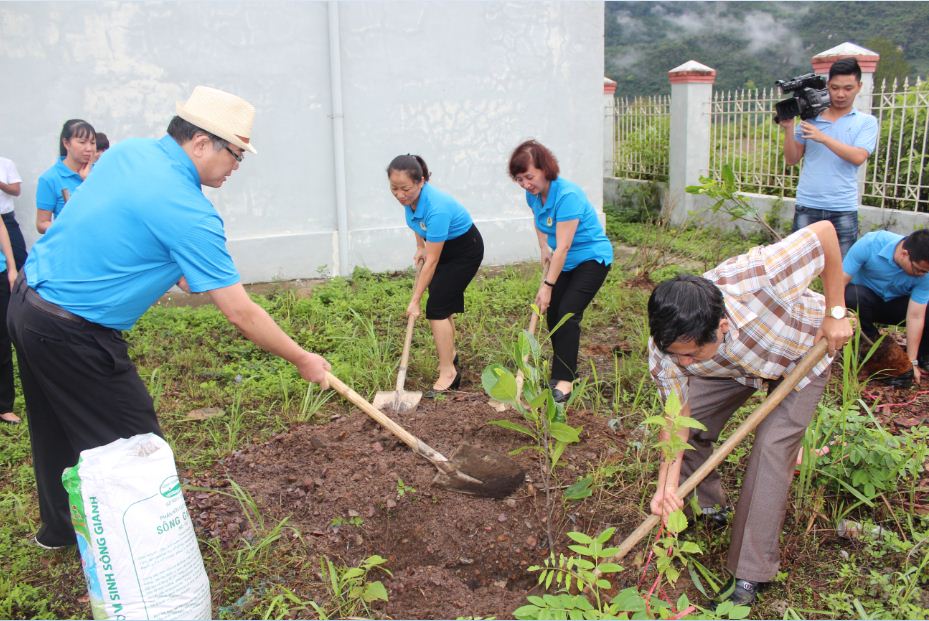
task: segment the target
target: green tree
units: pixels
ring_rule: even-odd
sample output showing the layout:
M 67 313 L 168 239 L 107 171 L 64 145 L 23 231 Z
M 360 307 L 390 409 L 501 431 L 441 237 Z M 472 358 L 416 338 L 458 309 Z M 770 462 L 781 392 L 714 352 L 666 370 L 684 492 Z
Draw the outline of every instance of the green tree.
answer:
M 905 59 L 902 48 L 889 39 L 882 37 L 875 37 L 868 40 L 865 47 L 880 54 L 880 60 L 874 78 L 875 85 L 879 85 L 882 81 L 886 81 L 889 86 L 896 79 L 899 83 L 911 74 L 911 66 Z

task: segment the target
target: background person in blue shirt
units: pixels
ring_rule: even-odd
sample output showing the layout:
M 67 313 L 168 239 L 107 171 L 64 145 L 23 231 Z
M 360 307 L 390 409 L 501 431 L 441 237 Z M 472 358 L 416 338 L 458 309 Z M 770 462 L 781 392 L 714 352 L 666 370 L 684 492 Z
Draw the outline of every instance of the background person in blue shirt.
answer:
M 915 382 L 920 382 L 920 369 L 929 370 L 929 334 L 926 311 L 929 295 L 929 230 L 919 230 L 905 237 L 888 231 L 875 231 L 867 234 L 854 244 L 843 262 L 846 286 L 845 293 L 846 307 L 857 310 L 862 332 L 874 341 L 880 336 L 876 324 L 894 325 L 906 322 L 906 352 L 912 364 Z
M 414 265 L 422 262 L 422 269 L 406 311 L 407 316 L 419 317 L 422 296 L 428 288 L 429 294 L 426 306 L 426 317 L 430 323 L 438 357 L 438 377 L 425 396 L 431 398 L 440 393 L 458 388 L 462 379 L 455 347 L 455 331 L 454 314 L 464 312 L 464 292 L 476 274 L 483 259 L 484 247 L 481 235 L 468 212 L 457 200 L 428 183 L 431 175 L 425 161 L 419 155 L 398 155 L 390 162 L 387 171 L 391 192 L 404 208 L 407 226 L 413 231 L 416 247 L 413 259 Z
M 36 192 L 36 227 L 39 234 L 44 234 L 51 225 L 53 217 L 57 218 L 70 197 L 88 176 L 96 158 L 96 134 L 94 128 L 88 123 L 80 119 L 72 119 L 65 122 L 60 135 L 59 144 L 60 155 L 57 162 L 39 177 Z
M 577 359 L 580 337 L 580 324 L 584 312 L 604 282 L 613 260 L 613 250 L 593 207 L 579 186 L 560 177 L 557 159 L 548 148 L 532 139 L 519 145 L 509 159 L 509 175 L 526 191 L 526 200 L 533 214 L 543 267 L 548 263 L 546 276 L 538 291 L 535 301 L 541 312 L 546 313 L 550 330 L 568 313 L 574 313 L 552 336 L 553 355 L 552 370 L 553 394 L 557 402 L 567 401 L 577 375 Z
M 829 72 L 828 87 L 831 105 L 816 118 L 802 122 L 795 128 L 794 118 L 779 123 L 785 129 L 784 150 L 786 163 L 792 166 L 804 159 L 797 189 L 793 232 L 821 220 L 831 220 L 837 232 L 843 257 L 858 237 L 858 210 L 859 200 L 857 174 L 859 168 L 874 150 L 879 127 L 876 118 L 852 108 L 855 98 L 861 89 L 861 71 L 856 58 L 845 58 L 834 63 Z
M 10 300 L 7 324 L 17 351 L 27 409 L 42 525 L 34 540 L 46 549 L 75 544 L 66 494 L 60 478 L 63 469 L 76 463 L 80 452 L 141 433 L 161 434 L 153 401 L 129 356 L 123 334 L 172 284 L 195 293 L 206 292 L 225 317 L 258 346 L 293 363 L 304 379 L 325 385 L 325 372 L 331 367 L 323 358 L 300 347 L 246 293 L 227 249 L 222 219 L 202 191 L 202 186 L 219 188 L 239 166 L 245 151 L 256 153 L 250 142 L 255 107 L 240 98 L 216 89 L 198 86 L 172 119 L 163 139 L 127 139 L 109 150 L 45 236 L 33 246 Z

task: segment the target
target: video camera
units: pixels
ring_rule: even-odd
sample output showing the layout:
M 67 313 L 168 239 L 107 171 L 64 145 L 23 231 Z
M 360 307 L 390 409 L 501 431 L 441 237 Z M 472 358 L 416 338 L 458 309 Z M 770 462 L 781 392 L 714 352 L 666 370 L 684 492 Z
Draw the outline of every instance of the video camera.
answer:
M 776 103 L 775 107 L 776 113 L 774 119 L 775 123 L 799 116 L 803 120 L 814 118 L 831 105 L 830 99 L 825 78 L 812 73 L 808 73 L 788 80 L 779 80 L 775 83 L 783 93 L 793 93 L 792 97 Z

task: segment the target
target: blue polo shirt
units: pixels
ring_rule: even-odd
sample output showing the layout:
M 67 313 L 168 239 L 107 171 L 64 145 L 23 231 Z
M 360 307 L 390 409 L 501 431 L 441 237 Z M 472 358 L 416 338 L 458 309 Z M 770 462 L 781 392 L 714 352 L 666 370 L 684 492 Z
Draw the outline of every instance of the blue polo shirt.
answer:
M 556 226 L 558 222 L 578 220 L 578 224 L 563 270 L 570 271 L 585 261 L 594 260 L 607 266 L 611 265 L 613 258 L 613 249 L 598 218 L 595 210 L 580 187 L 572 182 L 559 177 L 550 182 L 547 199 L 543 206 L 540 195 L 526 193 L 526 200 L 533 213 L 536 228 L 547 235 L 548 245 L 553 249 L 557 247 Z
M 795 129 L 795 139 L 805 147 L 795 203 L 809 208 L 833 211 L 850 211 L 858 209 L 859 201 L 857 177 L 858 166 L 841 158 L 821 143 L 803 138 L 799 122 Z M 876 118 L 853 108 L 849 113 L 833 122 L 823 119 L 822 115 L 807 121 L 828 136 L 846 144 L 865 149 L 870 155 L 875 147 L 878 134 L 878 126 Z
M 851 247 L 843 262 L 843 271 L 852 277 L 851 284 L 866 286 L 887 301 L 904 296 L 910 296 L 911 301 L 921 304 L 929 304 L 929 279 L 926 275 L 917 277 L 907 274 L 893 259 L 895 248 L 904 236 L 887 231 L 874 231 L 863 236 Z
M 405 214 L 407 226 L 417 234 L 430 242 L 442 242 L 458 238 L 469 230 L 473 224 L 471 216 L 459 202 L 450 195 L 435 188 L 427 182 L 423 185 L 417 204 L 416 211 L 412 210 L 409 205 L 405 206 Z
M 57 162 L 40 176 L 37 184 L 36 195 L 36 203 L 37 209 L 49 211 L 57 218 L 65 204 L 62 193 L 62 189 L 67 189 L 69 194 L 73 196 L 74 192 L 83 181 L 79 173 L 73 171 L 64 164 L 64 157 L 59 157 Z
M 128 139 L 112 147 L 70 201 L 75 204 L 62 212 L 55 224 L 32 248 L 24 268 L 29 283 L 44 298 L 88 320 L 115 329 L 126 330 L 183 275 L 193 292 L 202 292 L 233 285 L 241 280 L 227 250 L 222 219 L 202 192 L 199 175 L 191 159 L 171 137 L 159 139 Z

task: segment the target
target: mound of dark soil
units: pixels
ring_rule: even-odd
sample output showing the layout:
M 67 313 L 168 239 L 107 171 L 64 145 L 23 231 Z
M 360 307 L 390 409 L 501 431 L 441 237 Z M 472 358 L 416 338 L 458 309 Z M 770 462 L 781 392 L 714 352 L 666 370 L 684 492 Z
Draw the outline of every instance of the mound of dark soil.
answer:
M 514 458 L 527 470 L 527 484 L 508 498 L 497 500 L 468 496 L 431 486 L 436 469 L 360 412 L 354 411 L 321 426 L 304 425 L 228 457 L 206 476 L 192 482 L 203 486 L 222 485 L 221 478 L 231 478 L 251 494 L 269 522 L 290 516 L 289 525 L 299 528 L 313 555 L 306 567 L 318 567 L 315 557 L 324 555 L 352 566 L 374 553 L 385 557 L 393 576 L 383 580 L 391 598 L 383 613 L 397 618 L 453 618 L 469 614 L 509 619 L 533 586 L 535 576 L 525 571 L 529 565 L 540 562 L 547 552 L 547 511 L 539 467 L 531 450 Z M 416 412 L 391 417 L 434 448 L 448 456 L 457 445 L 467 443 L 504 454 L 524 444 L 524 436 L 486 423 L 493 418 L 520 419 L 516 412 L 495 413 L 481 394 L 458 393 L 437 402 L 423 399 Z M 623 439 L 608 428 L 605 419 L 581 412 L 570 414 L 570 424 L 583 426 L 582 443 L 568 447 L 559 470 L 561 487 L 551 492 L 561 495 L 563 487 L 598 466 L 621 461 Z M 617 525 L 620 533 L 628 533 L 643 519 L 635 497 L 621 501 L 568 504 L 568 514 L 559 508 L 552 518 L 554 538 L 568 530 L 591 531 Z M 230 498 L 200 492 L 189 497 L 190 512 L 204 537 L 219 536 L 228 546 L 237 546 L 249 526 Z M 564 550 L 565 540 L 555 541 Z M 312 594 L 318 600 L 326 594 Z

